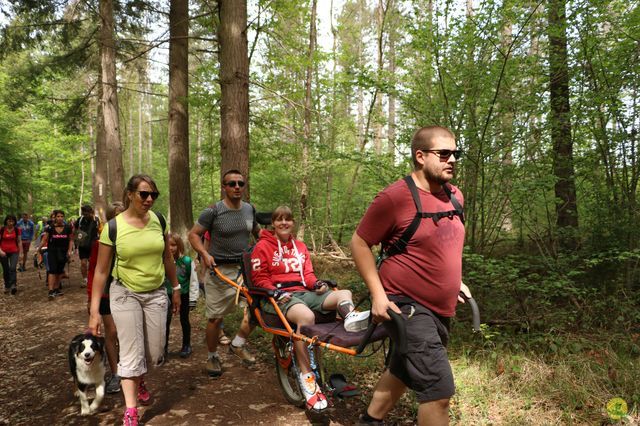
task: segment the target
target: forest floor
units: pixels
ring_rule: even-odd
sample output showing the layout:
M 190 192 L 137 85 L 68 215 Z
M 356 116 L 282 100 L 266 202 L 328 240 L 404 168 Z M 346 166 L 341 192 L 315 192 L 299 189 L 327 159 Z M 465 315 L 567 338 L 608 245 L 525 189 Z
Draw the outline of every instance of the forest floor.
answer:
M 87 323 L 87 290 L 80 287 L 81 279 L 78 260 L 76 256 L 70 266 L 70 277 L 63 286 L 64 296 L 49 301 L 44 283 L 44 270 L 39 273 L 33 267 L 33 263 L 27 265 L 27 271 L 18 273 L 18 293 L 14 296 L 7 294 L 0 295 L 0 425 L 63 425 L 74 424 L 107 425 L 121 424 L 124 407 L 121 393 L 105 396 L 100 413 L 89 417 L 79 417 L 79 400 L 74 395 L 74 388 L 67 361 L 68 344 L 74 336 L 85 331 Z M 278 386 L 270 348 L 256 349 L 263 339 L 253 343 L 252 349 L 259 361 L 249 370 L 227 353 L 225 346 L 220 347 L 226 370 L 220 379 L 211 379 L 205 374 L 206 346 L 204 342 L 204 320 L 200 308 L 191 314 L 193 355 L 184 360 L 178 356 L 181 340 L 181 331 L 178 317 L 172 323 L 169 360 L 165 365 L 149 373 L 147 381 L 153 400 L 149 406 L 140 408 L 141 421 L 148 425 L 217 424 L 254 425 L 354 424 L 365 403 L 358 399 L 339 401 L 322 417 L 311 417 L 303 410 L 290 405 L 283 396 Z

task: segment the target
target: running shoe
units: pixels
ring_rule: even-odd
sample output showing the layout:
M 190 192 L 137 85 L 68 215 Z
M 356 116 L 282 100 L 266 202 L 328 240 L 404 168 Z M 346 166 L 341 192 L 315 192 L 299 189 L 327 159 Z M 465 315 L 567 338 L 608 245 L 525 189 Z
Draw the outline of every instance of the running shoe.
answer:
M 353 311 L 348 314 L 344 320 L 344 327 L 347 332 L 356 332 L 361 331 L 367 329 L 369 323 L 370 311 L 366 311 L 362 312 Z
M 123 426 L 138 426 L 138 413 L 137 408 L 133 407 L 131 408 L 127 408 L 124 414 L 123 419 Z
M 147 390 L 146 385 L 143 379 L 141 379 L 138 386 L 137 399 L 140 404 L 145 405 L 149 404 L 151 397 L 150 392 Z
M 299 379 L 301 389 L 305 397 L 307 409 L 312 410 L 317 412 L 325 410 L 328 406 L 328 402 L 325 395 L 322 392 L 316 381 L 315 376 L 313 372 L 302 374 L 300 374 Z

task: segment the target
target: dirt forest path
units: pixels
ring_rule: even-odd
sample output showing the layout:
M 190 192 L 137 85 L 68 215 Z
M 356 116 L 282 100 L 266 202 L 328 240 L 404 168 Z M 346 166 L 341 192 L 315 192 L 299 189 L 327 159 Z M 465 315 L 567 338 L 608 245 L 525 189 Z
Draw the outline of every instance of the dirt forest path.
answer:
M 0 294 L 0 425 L 120 425 L 122 420 L 123 402 L 121 394 L 106 395 L 99 414 L 88 417 L 79 417 L 79 405 L 68 369 L 67 352 L 69 342 L 74 335 L 84 332 L 87 324 L 86 289 L 80 287 L 81 280 L 77 255 L 70 266 L 70 278 L 64 281 L 64 296 L 48 301 L 43 269 L 40 277 L 32 262 L 27 265 L 27 271 L 18 273 L 18 294 Z M 363 406 L 360 401 L 339 402 L 320 418 L 310 418 L 304 411 L 287 403 L 278 387 L 271 357 L 266 351 L 258 353 L 258 364 L 250 370 L 228 356 L 225 347 L 221 347 L 221 353 L 227 369 L 220 379 L 214 380 L 204 374 L 206 351 L 202 316 L 194 311 L 191 318 L 193 355 L 187 359 L 178 358 L 181 332 L 178 318 L 172 322 L 169 360 L 165 365 L 149 374 L 147 381 L 153 400 L 150 406 L 140 408 L 141 420 L 146 425 L 297 425 L 320 424 L 344 425 L 353 424 Z

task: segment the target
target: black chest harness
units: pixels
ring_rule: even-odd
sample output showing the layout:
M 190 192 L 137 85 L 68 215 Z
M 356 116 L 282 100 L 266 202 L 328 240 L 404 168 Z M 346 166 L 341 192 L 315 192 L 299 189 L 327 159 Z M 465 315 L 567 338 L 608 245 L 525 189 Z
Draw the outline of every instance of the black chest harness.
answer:
M 451 191 L 449 184 L 444 184 L 443 188 L 446 194 L 454 208 L 453 210 L 437 212 L 423 212 L 417 186 L 410 174 L 403 179 L 407 185 L 411 193 L 416 209 L 416 213 L 411 223 L 405 230 L 398 240 L 390 244 L 383 244 L 377 260 L 378 268 L 385 259 L 404 252 L 408 244 L 417 230 L 423 218 L 431 218 L 436 225 L 440 219 L 446 218 L 453 219 L 454 216 L 458 216 L 464 225 L 464 211 L 462 206 Z

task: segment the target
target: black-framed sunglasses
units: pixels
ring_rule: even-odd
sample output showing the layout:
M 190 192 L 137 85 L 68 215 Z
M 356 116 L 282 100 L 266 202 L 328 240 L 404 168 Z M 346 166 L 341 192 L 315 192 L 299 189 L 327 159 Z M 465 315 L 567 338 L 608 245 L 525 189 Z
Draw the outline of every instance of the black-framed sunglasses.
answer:
M 420 151 L 426 152 L 430 152 L 435 154 L 442 160 L 448 160 L 452 154 L 457 161 L 462 155 L 463 151 L 461 150 L 438 149 L 423 149 Z
M 225 186 L 234 187 L 236 187 L 237 186 L 241 188 L 244 187 L 245 183 L 244 181 L 232 181 L 234 180 L 224 183 Z
M 159 192 L 147 191 L 136 191 L 140 196 L 142 200 L 146 200 L 150 195 L 152 199 L 153 200 L 155 201 L 158 198 L 160 194 Z

